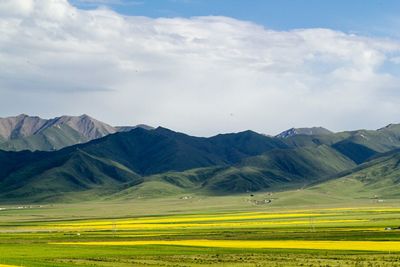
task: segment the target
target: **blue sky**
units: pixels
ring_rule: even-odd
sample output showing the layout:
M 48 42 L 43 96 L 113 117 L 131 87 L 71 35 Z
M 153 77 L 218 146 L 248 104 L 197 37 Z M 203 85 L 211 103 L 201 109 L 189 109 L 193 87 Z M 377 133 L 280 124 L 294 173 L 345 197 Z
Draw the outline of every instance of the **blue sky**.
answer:
M 146 16 L 154 18 L 161 17 L 184 17 L 218 15 L 232 17 L 237 19 L 255 22 L 269 28 L 277 30 L 287 30 L 301 28 L 328 28 L 341 31 L 366 35 L 373 35 L 395 37 L 399 36 L 398 32 L 400 8 L 400 1 L 396 0 L 283 0 L 169 0 L 72 0 L 73 4 L 80 8 L 91 9 L 101 5 L 109 7 L 119 13 L 127 15 Z
M 142 123 L 154 126 L 162 126 L 179 131 L 201 136 L 251 129 L 262 133 L 275 134 L 292 127 L 322 126 L 334 131 L 358 129 L 376 129 L 391 123 L 400 123 L 400 117 L 400 0 L 275 0 L 76 0 L 0 0 L 0 118 L 23 113 L 49 118 L 58 116 L 87 114 L 113 125 L 134 125 Z

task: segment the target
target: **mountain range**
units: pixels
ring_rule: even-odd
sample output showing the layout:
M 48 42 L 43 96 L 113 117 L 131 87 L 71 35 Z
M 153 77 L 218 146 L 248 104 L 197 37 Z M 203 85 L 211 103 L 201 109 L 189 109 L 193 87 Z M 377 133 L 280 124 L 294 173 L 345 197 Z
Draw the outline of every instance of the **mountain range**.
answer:
M 273 137 L 250 131 L 218 135 L 208 138 L 191 136 L 161 127 L 153 128 L 144 125 L 129 127 L 113 127 L 85 115 L 77 117 L 65 116 L 49 120 L 21 115 L 0 120 L 1 149 L 0 154 L 0 201 L 4 203 L 27 202 L 76 201 L 81 200 L 119 198 L 158 197 L 189 193 L 211 195 L 221 195 L 300 188 L 333 194 L 332 189 L 345 184 L 364 197 L 370 197 L 373 192 L 381 196 L 394 197 L 399 196 L 400 125 L 393 124 L 377 130 L 363 130 L 334 133 L 321 127 L 292 129 Z M 339 195 L 346 190 L 340 190 Z

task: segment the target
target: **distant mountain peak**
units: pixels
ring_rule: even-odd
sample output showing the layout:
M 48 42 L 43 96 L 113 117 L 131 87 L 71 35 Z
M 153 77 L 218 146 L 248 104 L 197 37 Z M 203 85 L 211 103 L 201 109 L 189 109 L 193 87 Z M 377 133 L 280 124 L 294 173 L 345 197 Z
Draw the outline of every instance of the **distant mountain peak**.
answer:
M 0 118 L 0 135 L 3 139 L 7 140 L 21 138 L 29 136 L 33 134 L 43 127 L 46 122 L 47 121 L 38 117 L 31 117 L 25 114 L 21 114 L 17 116 L 8 117 L 4 118 Z
M 139 128 L 147 130 L 154 130 L 155 128 L 151 126 L 143 124 L 139 124 L 135 126 L 117 126 L 115 127 L 118 132 L 128 132 L 135 129 Z
M 124 132 L 139 128 L 149 130 L 155 128 L 145 125 L 115 127 L 95 119 L 87 114 L 83 114 L 78 116 L 73 116 L 65 115 L 49 119 L 43 119 L 37 116 L 30 116 L 26 114 L 20 114 L 20 115 L 3 118 L 0 118 L 0 149 L 3 150 L 56 150 L 68 146 L 90 141 L 96 139 L 118 132 Z
M 162 126 L 158 126 L 158 127 L 154 129 L 158 132 L 165 132 L 172 133 L 176 133 L 176 131 L 174 131 L 168 128 Z
M 281 134 L 276 135 L 277 138 L 287 138 L 298 135 L 323 135 L 330 134 L 334 133 L 325 128 L 321 127 L 312 127 L 310 128 L 291 128 L 287 130 L 280 133 Z
M 392 130 L 390 129 L 399 128 L 400 126 L 400 124 L 397 124 L 391 123 L 389 124 L 384 127 L 378 129 L 377 131 Z
M 23 113 L 16 116 L 18 118 L 30 117 L 26 114 Z M 34 115 L 34 117 L 35 117 L 35 116 Z

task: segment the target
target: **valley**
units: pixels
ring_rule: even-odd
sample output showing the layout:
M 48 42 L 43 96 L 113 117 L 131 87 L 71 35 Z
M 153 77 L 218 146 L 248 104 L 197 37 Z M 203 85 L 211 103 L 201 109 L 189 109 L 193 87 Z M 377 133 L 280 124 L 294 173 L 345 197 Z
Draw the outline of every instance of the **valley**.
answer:
M 153 201 L 141 199 L 127 202 L 97 202 L 74 204 L 55 204 L 29 209 L 10 209 L 0 211 L 0 264 L 7 266 L 207 266 L 227 265 L 234 266 L 400 266 L 400 229 L 399 200 L 387 200 L 384 204 L 371 200 L 347 201 L 325 204 L 318 203 L 318 199 L 309 199 L 314 204 L 296 201 L 286 194 L 277 193 L 273 202 L 267 205 L 255 205 L 249 198 L 261 199 L 270 195 L 211 197 L 195 197 L 188 199 L 167 198 Z
M 112 127 L 95 120 L 82 115 L 71 119 L 76 125 L 85 125 L 82 135 L 106 129 L 111 131 L 89 139 L 73 139 L 54 150 L 46 146 L 36 149 L 29 145 L 22 149 L 0 150 L 0 266 L 221 266 L 361 266 L 400 266 L 400 182 L 400 126 L 392 125 L 376 130 L 363 130 L 335 133 L 320 127 L 292 129 L 273 137 L 251 131 L 223 134 L 210 137 L 196 137 L 161 127 Z M 29 136 L 19 137 L 15 140 L 42 138 L 44 131 Z M 11 143 L 4 134 L 3 144 Z M 54 134 L 66 140 L 59 132 Z

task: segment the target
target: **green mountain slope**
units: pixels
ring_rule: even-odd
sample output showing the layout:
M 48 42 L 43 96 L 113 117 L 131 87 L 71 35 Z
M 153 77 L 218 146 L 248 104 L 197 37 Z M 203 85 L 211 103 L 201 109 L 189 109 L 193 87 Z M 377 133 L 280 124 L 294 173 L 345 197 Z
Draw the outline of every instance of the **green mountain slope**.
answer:
M 205 168 L 194 169 L 182 172 L 171 172 L 145 177 L 143 184 L 139 187 L 132 187 L 116 195 L 119 197 L 133 198 L 141 196 L 155 197 L 178 193 L 226 194 L 250 192 L 254 192 L 272 189 L 272 190 L 287 188 L 300 187 L 331 176 L 354 167 L 355 163 L 335 150 L 327 146 L 320 146 L 318 147 L 292 149 L 275 149 L 258 156 L 248 157 L 241 162 L 237 164 L 229 166 L 220 166 Z M 157 194 L 151 194 L 151 192 L 157 192 Z
M 206 182 L 203 186 L 208 192 L 216 193 L 245 192 L 253 192 L 272 188 L 276 189 L 288 187 L 302 186 L 318 180 L 331 176 L 355 166 L 355 163 L 326 145 L 317 147 L 290 149 L 275 149 L 258 156 L 246 158 L 239 164 L 217 173 Z
M 400 198 L 400 151 L 395 151 L 395 152 L 384 155 L 361 165 L 343 177 L 320 184 L 314 186 L 308 189 L 309 191 L 334 196 L 358 198 L 368 198 L 372 199 L 379 198 Z
M 324 145 L 313 147 L 305 147 L 294 149 L 278 150 L 270 151 L 258 156 L 245 159 L 242 164 L 246 166 L 251 166 L 261 168 L 279 170 L 280 172 L 287 173 L 301 177 L 306 177 L 310 179 L 319 177 L 322 178 L 347 170 L 356 166 L 356 164 L 348 158 L 344 156 L 331 147 Z
M 0 182 L 2 194 L 0 196 L 1 200 L 22 199 L 25 201 L 30 201 L 64 199 L 68 193 L 86 191 L 87 196 L 89 192 L 96 195 L 105 194 L 109 194 L 122 189 L 125 186 L 130 186 L 143 182 L 141 177 L 122 165 L 109 159 L 98 158 L 78 149 L 67 155 L 59 153 L 50 157 L 43 155 L 41 160 L 35 159 L 30 163 L 2 178 Z

